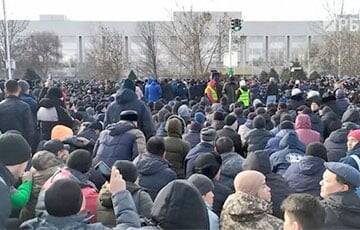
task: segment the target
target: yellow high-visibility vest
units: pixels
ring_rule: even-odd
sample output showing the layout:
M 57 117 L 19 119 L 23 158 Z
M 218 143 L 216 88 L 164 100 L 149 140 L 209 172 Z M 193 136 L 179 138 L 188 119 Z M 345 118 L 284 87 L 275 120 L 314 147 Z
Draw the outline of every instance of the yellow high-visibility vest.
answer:
M 213 101 L 218 101 L 218 98 L 216 90 L 209 86 L 207 86 L 205 90 L 205 92 L 206 96 L 209 90 L 211 95 Z
M 250 94 L 249 90 L 245 91 L 245 90 L 240 89 L 240 95 L 238 99 L 238 102 L 242 102 L 245 107 L 249 107 L 250 103 Z

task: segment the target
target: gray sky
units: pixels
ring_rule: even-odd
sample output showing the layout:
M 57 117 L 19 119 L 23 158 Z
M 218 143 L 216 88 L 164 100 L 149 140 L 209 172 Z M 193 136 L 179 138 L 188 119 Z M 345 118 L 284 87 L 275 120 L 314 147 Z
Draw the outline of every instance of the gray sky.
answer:
M 65 15 L 72 20 L 123 20 L 127 21 L 142 20 L 169 20 L 172 11 L 178 11 L 183 8 L 188 9 L 192 6 L 195 11 L 242 11 L 244 20 L 254 21 L 269 20 L 327 20 L 328 14 L 324 7 L 327 2 L 333 8 L 340 9 L 341 0 L 6 0 L 8 13 L 8 17 L 12 19 L 22 19 L 37 20 L 40 14 L 58 14 Z M 345 0 L 345 13 L 359 13 L 360 7 L 360 0 Z M 2 10 L 0 16 L 2 19 Z M 335 4 L 335 8 L 331 5 Z

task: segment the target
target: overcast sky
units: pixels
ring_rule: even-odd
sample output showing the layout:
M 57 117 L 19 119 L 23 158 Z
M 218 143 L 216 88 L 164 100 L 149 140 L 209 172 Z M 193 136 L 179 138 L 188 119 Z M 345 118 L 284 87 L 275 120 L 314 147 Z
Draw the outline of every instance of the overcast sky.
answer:
M 188 9 L 192 6 L 195 11 L 242 11 L 244 20 L 254 21 L 271 20 L 327 20 L 328 14 L 324 7 L 328 3 L 331 8 L 335 8 L 339 11 L 342 0 L 6 0 L 8 17 L 12 19 L 20 19 L 37 20 L 40 14 L 58 14 L 65 15 L 72 20 L 91 20 L 95 21 L 102 20 L 122 20 L 126 21 L 143 20 L 169 20 L 172 11 L 177 11 L 183 8 Z M 358 14 L 360 9 L 360 0 L 345 0 L 345 12 Z M 2 10 L 0 16 L 2 19 Z

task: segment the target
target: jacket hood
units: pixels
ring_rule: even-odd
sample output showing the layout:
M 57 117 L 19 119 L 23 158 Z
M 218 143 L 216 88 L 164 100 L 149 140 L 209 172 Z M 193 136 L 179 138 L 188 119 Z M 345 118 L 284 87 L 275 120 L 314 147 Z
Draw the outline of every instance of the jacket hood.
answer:
M 195 187 L 185 180 L 175 180 L 166 185 L 158 194 L 155 200 L 151 213 L 152 219 L 163 229 L 209 229 L 209 219 L 207 209 L 198 190 Z M 186 193 L 186 199 L 183 198 Z
M 119 121 L 118 123 L 110 125 L 108 128 L 108 130 L 111 132 L 109 133 L 111 136 L 115 136 L 123 134 L 128 131 L 132 129 L 136 128 L 134 124 L 128 121 Z
M 137 100 L 137 96 L 135 92 L 129 89 L 125 88 L 126 89 L 121 89 L 117 92 L 116 97 L 116 102 L 119 104 L 124 104 Z
M 181 118 L 177 116 L 172 116 L 170 117 L 169 117 L 166 123 L 165 128 L 165 129 L 170 137 L 176 137 L 180 138 L 182 137 L 183 127 L 182 118 Z
M 304 114 L 301 114 L 297 116 L 295 123 L 295 128 L 298 129 L 311 129 L 311 121 L 309 116 Z
M 333 132 L 332 132 L 328 138 L 330 141 L 335 143 L 342 144 L 346 144 L 347 140 L 347 135 L 349 131 L 345 129 L 342 128 L 342 129 L 337 130 Z
M 323 117 L 326 113 L 333 112 L 333 111 L 329 106 L 324 106 L 321 110 L 322 112 Z
M 249 154 L 242 164 L 243 170 L 255 170 L 260 172 L 266 175 L 271 173 L 271 166 L 270 162 L 269 155 L 266 151 L 262 150 L 258 150 L 260 151 L 256 151 Z
M 223 212 L 227 213 L 231 216 L 234 221 L 239 222 L 253 221 L 258 219 L 262 219 L 264 214 L 268 214 L 272 213 L 272 207 L 271 202 L 267 201 L 251 195 L 241 192 L 236 192 L 228 197 L 225 203 L 223 208 Z
M 160 158 L 162 157 L 153 154 L 147 153 L 149 154 L 144 155 L 143 159 L 140 160 L 137 164 L 138 172 L 143 175 L 152 175 L 169 167 L 169 163 L 166 160 L 162 159 Z
M 279 144 L 280 149 L 285 149 L 283 148 L 289 147 L 291 149 L 295 149 L 297 148 L 297 144 L 299 141 L 298 137 L 297 137 L 296 133 L 292 132 L 289 132 L 282 138 Z
M 313 175 L 319 172 L 320 169 L 324 168 L 324 165 L 323 165 L 325 161 L 322 159 L 317 157 L 311 156 L 304 156 L 299 162 L 299 167 L 303 175 Z
M 244 160 L 238 153 L 234 152 L 230 152 L 228 153 L 224 153 L 220 155 L 222 159 L 221 172 L 221 174 L 232 177 L 237 174 L 237 173 L 242 171 L 242 163 Z
M 351 109 L 346 110 L 342 117 L 341 121 L 342 123 L 347 122 L 352 122 L 358 124 L 360 124 L 360 112 L 356 109 L 351 108 Z
M 358 124 L 351 122 L 345 122 L 344 124 L 343 122 L 342 128 L 346 129 L 347 130 L 359 129 L 360 127 Z

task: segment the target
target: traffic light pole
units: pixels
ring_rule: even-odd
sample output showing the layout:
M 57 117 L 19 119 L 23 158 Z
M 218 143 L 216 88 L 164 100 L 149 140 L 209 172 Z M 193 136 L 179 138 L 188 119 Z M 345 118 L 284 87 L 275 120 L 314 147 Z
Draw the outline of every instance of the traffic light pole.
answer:
M 232 68 L 232 28 L 230 28 L 229 31 L 229 68 Z

